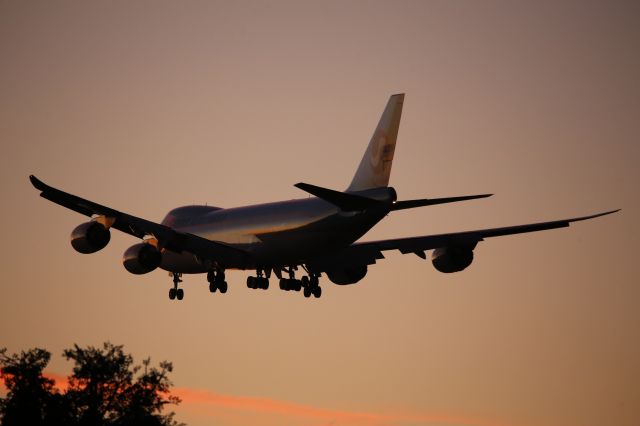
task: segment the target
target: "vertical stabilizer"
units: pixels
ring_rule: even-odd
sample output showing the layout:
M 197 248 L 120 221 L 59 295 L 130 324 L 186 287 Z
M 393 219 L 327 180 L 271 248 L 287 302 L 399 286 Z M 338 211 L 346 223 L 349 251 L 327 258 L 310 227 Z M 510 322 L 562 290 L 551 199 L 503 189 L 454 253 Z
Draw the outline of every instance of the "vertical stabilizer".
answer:
M 382 115 L 354 177 L 346 191 L 358 191 L 388 186 L 390 174 L 401 116 L 404 98 L 404 94 L 397 94 L 391 96 Z

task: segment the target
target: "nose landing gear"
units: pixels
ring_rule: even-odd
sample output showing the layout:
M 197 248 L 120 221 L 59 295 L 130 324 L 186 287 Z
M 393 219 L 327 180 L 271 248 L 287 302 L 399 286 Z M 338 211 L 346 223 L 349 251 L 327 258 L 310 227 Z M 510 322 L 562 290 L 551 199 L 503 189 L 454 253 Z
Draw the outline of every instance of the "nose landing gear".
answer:
M 173 286 L 169 291 L 169 299 L 173 300 L 175 299 L 182 300 L 184 296 L 184 290 L 180 288 L 178 288 L 178 284 L 183 281 L 181 279 L 182 274 L 174 272 L 173 274 L 172 272 L 173 280 Z

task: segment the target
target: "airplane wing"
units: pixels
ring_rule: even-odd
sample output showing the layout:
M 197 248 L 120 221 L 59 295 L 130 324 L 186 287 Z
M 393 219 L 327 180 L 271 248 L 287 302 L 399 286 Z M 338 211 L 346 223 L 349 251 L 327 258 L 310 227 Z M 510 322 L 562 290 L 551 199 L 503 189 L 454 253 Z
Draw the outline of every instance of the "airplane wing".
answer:
M 47 185 L 31 174 L 30 180 L 34 187 L 42 192 L 40 196 L 62 206 L 87 216 L 102 215 L 114 221 L 111 227 L 135 237 L 142 238 L 148 235 L 155 237 L 158 241 L 160 246 L 179 253 L 186 251 L 205 259 L 215 259 L 226 265 L 245 265 L 249 258 L 249 253 L 219 242 L 215 242 L 189 233 L 178 232 L 170 227 L 130 215 L 102 205 L 65 192 Z
M 330 258 L 315 259 L 314 263 L 322 269 L 330 265 L 350 263 L 364 265 L 375 264 L 377 259 L 384 259 L 383 251 L 398 250 L 403 254 L 412 253 L 424 259 L 426 258 L 425 251 L 442 247 L 461 246 L 473 249 L 477 243 L 487 238 L 568 227 L 571 223 L 590 219 L 614 213 L 620 210 L 618 209 L 592 215 L 546 222 L 479 230 L 433 235 L 354 243 Z

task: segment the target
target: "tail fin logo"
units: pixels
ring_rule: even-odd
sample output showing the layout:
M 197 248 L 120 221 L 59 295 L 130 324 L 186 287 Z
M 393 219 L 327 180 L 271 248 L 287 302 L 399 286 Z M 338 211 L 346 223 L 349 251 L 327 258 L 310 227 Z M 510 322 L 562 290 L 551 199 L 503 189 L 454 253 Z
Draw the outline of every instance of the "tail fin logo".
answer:
M 385 169 L 385 164 L 393 160 L 393 157 L 395 149 L 395 144 L 388 140 L 387 133 L 384 129 L 378 128 L 374 137 L 375 141 L 371 148 L 370 157 L 370 165 L 377 171 L 381 171 Z
M 377 129 L 376 133 L 373 138 L 374 138 L 374 142 L 372 145 L 370 155 L 370 163 L 373 168 L 377 170 L 379 167 L 382 158 L 383 150 L 387 140 L 386 133 L 383 129 Z

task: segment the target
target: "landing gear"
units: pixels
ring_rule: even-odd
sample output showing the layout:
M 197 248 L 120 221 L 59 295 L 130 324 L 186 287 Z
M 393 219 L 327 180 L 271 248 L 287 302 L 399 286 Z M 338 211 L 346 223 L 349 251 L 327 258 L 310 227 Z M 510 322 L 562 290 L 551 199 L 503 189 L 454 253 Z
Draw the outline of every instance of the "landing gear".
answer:
M 319 285 L 319 279 L 318 275 L 311 273 L 304 291 L 304 296 L 308 298 L 312 295 L 316 298 L 320 298 L 322 293 L 322 289 Z
M 280 278 L 280 289 L 287 291 L 298 291 L 303 290 L 304 297 L 308 298 L 312 295 L 316 298 L 320 298 L 322 291 L 319 285 L 318 275 L 309 272 L 309 276 L 303 276 L 300 280 L 296 279 L 294 270 L 291 266 L 289 269 L 289 278 Z
M 295 278 L 295 273 L 296 267 L 291 265 L 288 269 L 289 278 L 280 278 L 279 282 L 279 286 L 281 290 L 288 291 L 299 291 L 303 288 L 302 281 Z
M 228 286 L 225 280 L 225 275 L 224 270 L 219 270 L 217 271 L 213 270 L 208 272 L 207 277 L 209 284 L 209 289 L 212 293 L 218 290 L 222 293 L 226 293 Z
M 247 277 L 247 287 L 253 289 L 269 289 L 269 280 L 272 270 L 279 279 L 279 289 L 286 291 L 293 291 L 300 292 L 302 289 L 304 296 L 308 298 L 312 295 L 316 298 L 321 297 L 322 291 L 319 285 L 319 274 L 310 272 L 303 264 L 303 267 L 309 276 L 304 276 L 300 279 L 295 279 L 295 274 L 296 266 L 284 267 L 279 267 L 275 269 L 269 268 L 262 269 L 258 268 L 256 272 L 256 276 L 251 276 Z M 288 278 L 282 277 L 283 273 L 288 273 Z
M 169 299 L 173 300 L 177 298 L 178 300 L 182 300 L 184 297 L 184 290 L 179 288 L 178 289 L 178 285 L 181 281 L 182 283 L 181 276 L 183 274 L 174 272 L 173 274 L 172 272 L 173 280 L 173 286 L 169 291 Z
M 314 288 L 312 288 L 308 287 L 304 289 L 304 297 L 308 298 L 312 295 L 316 298 L 320 297 L 322 293 L 322 288 L 318 286 Z
M 303 288 L 302 282 L 303 281 L 295 279 L 289 278 L 290 279 L 285 278 L 281 278 L 279 282 L 279 285 L 280 289 L 287 291 L 299 291 Z
M 258 276 L 258 277 L 249 276 L 247 279 L 247 287 L 253 289 L 261 289 L 265 290 L 269 288 L 269 279 L 265 277 Z

